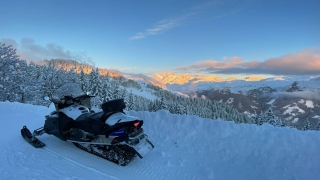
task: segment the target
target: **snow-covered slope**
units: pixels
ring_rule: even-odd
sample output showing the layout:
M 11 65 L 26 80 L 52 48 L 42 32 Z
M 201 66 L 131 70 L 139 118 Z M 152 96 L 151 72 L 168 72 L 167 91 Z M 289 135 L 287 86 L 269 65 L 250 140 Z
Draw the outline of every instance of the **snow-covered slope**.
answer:
M 44 115 L 50 112 L 50 108 L 17 103 L 0 102 L 0 112 L 1 116 L 0 137 L 0 169 L 1 179 L 11 180 L 20 179 L 109 179 L 113 180 L 142 179 L 175 179 L 183 180 L 192 179 L 218 179 L 231 180 L 236 179 L 287 180 L 300 179 L 317 180 L 320 176 L 320 132 L 310 131 L 305 132 L 287 128 L 278 128 L 268 125 L 260 126 L 206 119 L 185 115 L 172 115 L 167 111 L 151 112 L 126 112 L 145 120 L 144 130 L 156 147 L 143 159 L 138 158 L 125 167 L 119 166 L 96 156 L 87 153 L 76 148 L 70 143 L 61 141 L 50 135 L 43 135 L 38 138 L 47 145 L 43 148 L 37 149 L 26 143 L 20 135 L 20 130 L 23 125 L 27 125 L 31 130 L 43 125 Z
M 156 86 L 163 88 L 161 89 L 166 89 L 166 85 L 161 82 L 157 80 L 152 77 L 146 75 L 140 74 L 132 74 L 119 72 L 119 74 L 120 74 L 126 78 L 129 79 L 133 80 L 140 83 L 149 83 Z

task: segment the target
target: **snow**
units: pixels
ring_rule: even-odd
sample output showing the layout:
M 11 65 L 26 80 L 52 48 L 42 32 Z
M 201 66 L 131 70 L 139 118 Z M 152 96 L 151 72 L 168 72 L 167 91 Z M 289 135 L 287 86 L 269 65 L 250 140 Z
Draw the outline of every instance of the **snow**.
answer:
M 305 111 L 304 110 L 300 108 L 295 104 L 296 105 L 288 105 L 282 108 L 287 109 L 283 112 L 284 116 L 286 114 L 294 114 L 293 110 L 294 112 L 296 110 L 300 113 L 305 113 Z
M 277 99 L 273 99 L 268 102 L 267 103 L 267 104 L 272 105 L 275 101 Z
M 229 98 L 226 103 L 229 104 L 233 103 L 234 99 L 235 98 Z
M 297 123 L 299 119 L 300 118 L 294 118 L 292 121 L 292 123 Z
M 309 108 L 314 108 L 314 106 L 313 101 L 309 100 L 306 101 L 306 106 Z
M 157 96 L 153 95 L 151 91 L 153 91 L 149 89 L 143 86 L 142 85 L 142 89 L 138 90 L 140 89 L 132 88 L 126 88 L 126 89 L 128 93 L 132 92 L 132 94 L 138 95 L 144 97 L 148 99 L 153 100 L 157 98 Z
M 236 124 L 230 121 L 213 120 L 187 115 L 172 115 L 168 111 L 148 112 L 139 112 L 131 111 L 126 113 L 145 120 L 144 130 L 156 147 L 142 159 L 137 158 L 126 166 L 122 167 L 98 157 L 80 150 L 70 143 L 61 141 L 53 136 L 46 134 L 38 138 L 47 145 L 42 148 L 35 148 L 26 142 L 21 136 L 19 130 L 26 124 L 31 131 L 43 125 L 45 116 L 52 110 L 46 107 L 18 103 L 0 102 L 0 110 L 2 122 L 0 129 L 1 134 L 0 139 L 1 146 L 0 169 L 1 179 L 44 179 L 48 180 L 59 179 L 108 179 L 115 180 L 138 179 L 194 180 L 217 179 L 231 180 L 236 179 L 285 180 L 300 179 L 317 180 L 320 176 L 320 158 L 319 154 L 320 148 L 320 131 L 299 131 L 294 129 L 275 127 L 267 124 L 260 126 L 245 124 Z
M 315 118 L 316 118 L 320 119 L 320 116 L 319 115 L 315 115 L 315 116 L 312 117 Z

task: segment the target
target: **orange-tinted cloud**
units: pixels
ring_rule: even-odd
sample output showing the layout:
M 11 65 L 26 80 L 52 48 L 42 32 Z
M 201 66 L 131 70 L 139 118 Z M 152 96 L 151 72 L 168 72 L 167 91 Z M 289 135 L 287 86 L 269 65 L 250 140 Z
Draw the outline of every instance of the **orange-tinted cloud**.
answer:
M 283 56 L 275 58 L 271 58 L 261 62 L 256 60 L 249 61 L 245 61 L 238 57 L 234 57 L 221 61 L 209 60 L 196 62 L 196 63 L 187 67 L 180 67 L 175 70 L 184 72 L 187 71 L 196 71 L 204 73 L 223 74 L 260 74 L 283 75 L 311 75 L 320 74 L 320 54 L 319 49 L 315 48 L 308 49 L 302 50 L 292 54 L 287 54 Z

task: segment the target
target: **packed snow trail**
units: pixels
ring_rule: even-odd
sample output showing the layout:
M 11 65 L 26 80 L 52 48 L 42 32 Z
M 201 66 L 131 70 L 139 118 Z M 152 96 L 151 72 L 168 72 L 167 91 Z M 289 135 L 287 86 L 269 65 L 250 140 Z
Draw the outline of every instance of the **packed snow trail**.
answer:
M 44 117 L 52 110 L 46 107 L 16 103 L 0 102 L 0 110 L 1 118 L 0 135 L 1 148 L 0 169 L 1 179 L 109 179 L 113 180 L 140 179 L 252 179 L 269 180 L 273 179 L 286 180 L 299 179 L 318 180 L 320 176 L 320 132 L 312 131 L 304 132 L 287 128 L 279 128 L 268 125 L 259 126 L 222 121 L 215 121 L 187 115 L 171 115 L 168 111 L 148 112 L 128 112 L 126 113 L 140 118 L 145 121 L 144 126 L 145 133 L 149 135 L 149 139 L 154 143 L 155 148 L 142 159 L 137 158 L 126 166 L 122 167 L 76 148 L 72 143 L 61 141 L 53 136 L 44 134 L 38 138 L 47 145 L 38 149 L 27 143 L 20 135 L 20 130 L 24 124 L 31 130 L 43 126 Z

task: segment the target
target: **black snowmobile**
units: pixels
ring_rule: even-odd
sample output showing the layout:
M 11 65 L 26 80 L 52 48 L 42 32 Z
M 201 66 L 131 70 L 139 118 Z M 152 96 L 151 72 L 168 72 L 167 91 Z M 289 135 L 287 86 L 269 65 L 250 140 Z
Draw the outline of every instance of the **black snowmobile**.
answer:
M 21 130 L 21 134 L 24 139 L 36 148 L 44 147 L 46 145 L 35 137 L 45 133 L 53 135 L 60 139 L 60 140 L 72 142 L 76 147 L 96 155 L 123 166 L 127 165 L 136 155 L 141 158 L 154 148 L 154 145 L 149 141 L 147 136 L 142 129 L 143 121 L 135 117 L 126 115 L 123 111 L 125 107 L 124 99 L 117 99 L 106 102 L 101 105 L 103 111 L 95 113 L 95 112 L 91 110 L 90 98 L 95 96 L 83 95 L 77 97 L 67 96 L 59 100 L 52 100 L 56 110 L 46 116 L 44 126 L 35 130 L 32 134 L 25 125 Z

